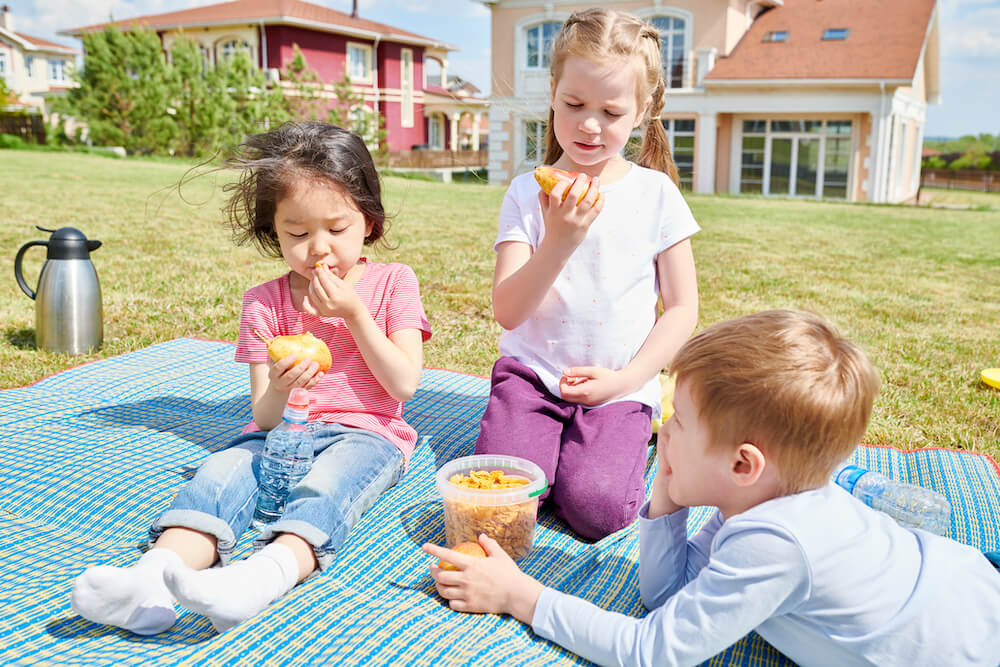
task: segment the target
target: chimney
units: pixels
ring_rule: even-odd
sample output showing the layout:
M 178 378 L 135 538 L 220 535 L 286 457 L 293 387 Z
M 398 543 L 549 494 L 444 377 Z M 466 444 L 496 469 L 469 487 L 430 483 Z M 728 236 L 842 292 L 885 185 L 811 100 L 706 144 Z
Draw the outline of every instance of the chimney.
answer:
M 8 5 L 4 4 L 0 9 L 2 12 L 2 16 L 0 16 L 0 28 L 13 32 L 13 18 L 10 12 L 10 9 Z
M 352 8 L 351 17 L 356 19 L 357 17 L 358 19 L 357 4 L 357 0 L 352 0 Z

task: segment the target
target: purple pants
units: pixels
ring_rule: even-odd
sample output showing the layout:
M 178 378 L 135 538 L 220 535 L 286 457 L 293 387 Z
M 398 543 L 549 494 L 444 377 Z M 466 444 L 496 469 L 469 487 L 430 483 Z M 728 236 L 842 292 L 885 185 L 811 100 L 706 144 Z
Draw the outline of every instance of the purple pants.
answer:
M 476 454 L 506 454 L 528 459 L 540 466 L 549 482 L 548 498 L 557 514 L 580 536 L 594 541 L 627 526 L 634 520 L 644 500 L 644 473 L 651 430 L 651 408 L 636 401 L 621 401 L 597 408 L 588 408 L 553 396 L 532 370 L 510 357 L 501 357 L 493 367 L 489 400 L 480 424 L 480 431 L 475 449 Z

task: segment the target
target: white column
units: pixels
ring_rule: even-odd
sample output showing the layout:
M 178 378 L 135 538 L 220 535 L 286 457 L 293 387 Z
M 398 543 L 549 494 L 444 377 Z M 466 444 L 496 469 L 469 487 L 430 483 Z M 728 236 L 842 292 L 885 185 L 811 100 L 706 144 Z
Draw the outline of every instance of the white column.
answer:
M 450 130 L 449 145 L 451 151 L 456 151 L 458 148 L 458 137 L 460 113 L 455 113 L 449 114 L 450 118 Z
M 717 48 L 702 48 L 697 50 L 697 59 L 696 78 L 695 87 L 702 87 L 705 76 L 713 69 L 716 61 L 717 53 Z
M 699 114 L 696 132 L 696 142 L 697 150 L 695 158 L 695 181 L 693 185 L 695 192 L 700 193 L 712 194 L 715 190 L 715 169 L 717 122 L 717 115 L 713 113 Z
M 480 121 L 482 116 L 481 112 L 473 114 L 472 137 L 472 150 L 477 151 L 480 149 Z

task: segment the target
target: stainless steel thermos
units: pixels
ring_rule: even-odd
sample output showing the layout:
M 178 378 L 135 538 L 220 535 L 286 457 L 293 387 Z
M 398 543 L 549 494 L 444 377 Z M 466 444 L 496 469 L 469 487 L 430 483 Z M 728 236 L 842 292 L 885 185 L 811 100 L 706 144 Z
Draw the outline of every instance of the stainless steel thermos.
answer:
M 89 253 L 101 246 L 101 241 L 87 239 L 83 233 L 71 226 L 53 230 L 37 226 L 39 230 L 52 233 L 47 241 L 32 241 L 22 246 L 17 253 L 14 264 L 15 276 L 20 287 L 36 303 L 35 343 L 37 348 L 60 353 L 81 354 L 101 346 L 103 338 L 102 298 L 97 274 Z M 46 260 L 40 272 L 37 290 L 32 290 L 24 279 L 21 268 L 23 256 L 32 246 L 47 246 Z

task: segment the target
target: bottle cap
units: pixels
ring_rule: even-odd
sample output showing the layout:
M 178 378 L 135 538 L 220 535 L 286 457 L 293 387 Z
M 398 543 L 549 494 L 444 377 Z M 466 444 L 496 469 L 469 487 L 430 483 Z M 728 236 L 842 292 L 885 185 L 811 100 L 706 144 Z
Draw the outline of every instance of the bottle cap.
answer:
M 310 400 L 309 393 L 305 388 L 293 388 L 287 401 L 287 405 L 299 410 L 308 409 Z

